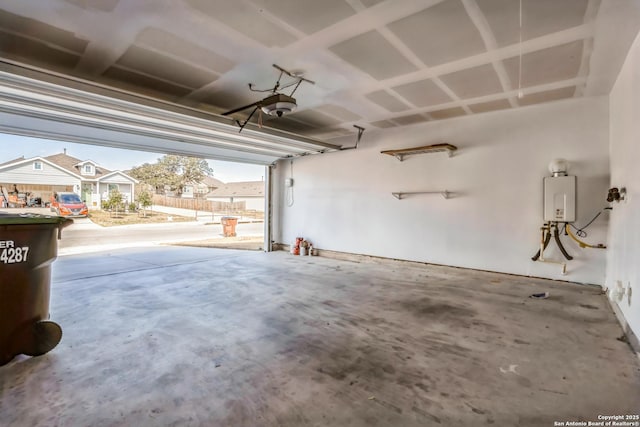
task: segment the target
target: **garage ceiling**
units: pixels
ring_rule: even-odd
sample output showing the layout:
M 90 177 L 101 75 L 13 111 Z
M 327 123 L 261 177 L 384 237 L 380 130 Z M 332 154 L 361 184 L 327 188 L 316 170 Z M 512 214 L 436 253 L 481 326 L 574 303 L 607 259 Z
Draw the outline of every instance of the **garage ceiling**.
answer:
M 263 117 L 264 125 L 331 142 L 335 138 L 354 134 L 353 125 L 384 129 L 576 97 L 607 94 L 638 26 L 632 15 L 625 13 L 625 8 L 638 8 L 634 0 L 522 0 L 522 27 L 519 0 L 37 0 L 0 0 L 0 45 L 3 58 L 175 103 L 205 112 L 219 113 L 260 100 L 265 95 L 249 91 L 248 82 L 262 88 L 272 87 L 279 73 L 270 65 L 277 64 L 315 81 L 315 85 L 303 84 L 296 93 L 299 111 L 280 119 Z

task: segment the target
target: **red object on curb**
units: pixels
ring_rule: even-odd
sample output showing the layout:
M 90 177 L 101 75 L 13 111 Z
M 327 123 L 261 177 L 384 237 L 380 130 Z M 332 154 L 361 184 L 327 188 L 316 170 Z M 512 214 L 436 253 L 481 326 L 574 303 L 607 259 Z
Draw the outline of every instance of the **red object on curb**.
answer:
M 222 217 L 221 220 L 221 224 L 223 228 L 223 233 L 224 237 L 235 237 L 236 235 L 236 231 L 235 229 L 238 222 L 238 219 L 234 217 Z

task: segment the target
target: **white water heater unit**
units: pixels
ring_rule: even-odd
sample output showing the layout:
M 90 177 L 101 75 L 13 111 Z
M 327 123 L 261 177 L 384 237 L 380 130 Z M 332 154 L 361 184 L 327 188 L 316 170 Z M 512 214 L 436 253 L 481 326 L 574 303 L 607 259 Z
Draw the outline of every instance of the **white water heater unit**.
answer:
M 543 181 L 544 203 L 544 221 L 563 222 L 574 222 L 576 219 L 576 176 L 554 176 L 552 177 L 545 177 Z

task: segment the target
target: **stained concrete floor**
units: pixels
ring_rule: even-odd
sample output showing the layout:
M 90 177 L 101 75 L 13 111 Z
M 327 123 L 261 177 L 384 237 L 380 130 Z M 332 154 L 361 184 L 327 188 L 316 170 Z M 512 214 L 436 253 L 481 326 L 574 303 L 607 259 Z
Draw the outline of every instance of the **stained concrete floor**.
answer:
M 637 414 L 640 409 L 640 363 L 627 344 L 616 339 L 622 332 L 599 289 L 559 282 L 449 268 L 388 263 L 356 263 L 316 257 L 294 257 L 284 252 L 264 253 L 214 249 L 168 247 L 60 257 L 53 266 L 51 314 L 64 330 L 63 340 L 53 352 L 37 358 L 19 357 L 0 369 L 0 426 L 421 426 L 444 425 L 552 426 L 554 421 L 596 420 L 598 415 Z M 528 294 L 549 290 L 551 298 L 533 301 Z

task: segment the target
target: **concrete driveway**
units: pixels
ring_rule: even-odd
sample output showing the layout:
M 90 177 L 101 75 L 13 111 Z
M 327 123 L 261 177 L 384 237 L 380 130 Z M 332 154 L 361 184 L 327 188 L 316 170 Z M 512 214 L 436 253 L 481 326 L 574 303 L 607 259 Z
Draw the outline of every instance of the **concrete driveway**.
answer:
M 29 213 L 45 215 L 51 215 L 54 213 L 49 209 L 51 208 L 1 208 L 0 212 L 7 213 Z

